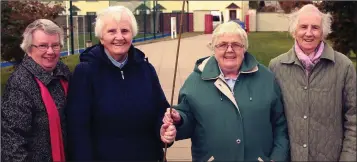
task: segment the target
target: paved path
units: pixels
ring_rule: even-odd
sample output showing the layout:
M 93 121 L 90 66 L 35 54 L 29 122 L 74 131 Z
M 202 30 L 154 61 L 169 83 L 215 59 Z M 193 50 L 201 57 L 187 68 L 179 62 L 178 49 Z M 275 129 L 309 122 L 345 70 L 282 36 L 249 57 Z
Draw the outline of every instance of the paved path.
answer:
M 149 61 L 155 68 L 158 74 L 161 84 L 167 99 L 170 103 L 172 90 L 174 71 L 176 53 L 178 41 L 176 38 L 175 40 L 159 42 L 148 44 L 136 46 L 136 47 L 144 52 L 149 59 Z M 198 36 L 181 39 L 180 51 L 179 58 L 174 97 L 174 104 L 178 103 L 177 102 L 178 94 L 179 90 L 189 74 L 193 71 L 194 65 L 197 59 L 210 55 L 210 51 L 207 46 L 211 39 L 211 35 L 201 35 Z M 184 140 L 180 141 L 176 141 L 172 147 L 168 149 L 167 157 L 168 161 L 191 161 L 190 140 Z

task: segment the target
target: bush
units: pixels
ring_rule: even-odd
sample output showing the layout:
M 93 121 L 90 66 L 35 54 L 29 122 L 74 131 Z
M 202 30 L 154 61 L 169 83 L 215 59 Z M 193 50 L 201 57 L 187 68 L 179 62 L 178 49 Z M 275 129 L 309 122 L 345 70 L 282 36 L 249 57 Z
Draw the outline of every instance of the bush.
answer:
M 20 47 L 22 40 L 22 34 L 25 29 L 27 25 L 40 18 L 44 19 L 48 19 L 53 21 L 64 9 L 60 4 L 56 4 L 51 7 L 44 2 L 36 1 L 1 1 L 1 56 L 2 60 L 9 61 L 13 61 L 20 62 L 25 54 Z
M 357 53 L 357 27 L 356 29 L 357 23 L 357 11 L 356 13 L 357 5 L 357 1 L 323 1 L 319 7 L 322 11 L 331 13 L 333 18 L 333 22 L 331 27 L 333 32 L 327 37 L 333 44 L 333 48 L 338 51 L 346 55 L 350 55 L 352 50 L 355 53 Z

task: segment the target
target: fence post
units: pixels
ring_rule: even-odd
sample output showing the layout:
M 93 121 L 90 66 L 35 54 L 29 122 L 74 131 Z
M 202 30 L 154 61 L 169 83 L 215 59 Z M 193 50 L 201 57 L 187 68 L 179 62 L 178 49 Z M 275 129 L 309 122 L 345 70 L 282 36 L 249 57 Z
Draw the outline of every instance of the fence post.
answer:
M 156 8 L 157 8 L 156 4 L 156 0 L 153 1 L 154 5 L 152 6 L 154 6 L 153 10 L 154 8 L 153 12 L 154 11 L 152 15 L 153 17 L 153 24 L 154 22 L 153 27 L 155 29 L 151 30 L 155 33 L 153 33 L 154 35 L 153 34 L 155 40 L 156 38 Z
M 178 29 L 180 34 L 181 31 L 180 30 L 180 25 L 179 27 L 181 19 L 180 13 L 183 11 L 179 11 L 181 12 L 176 12 L 176 29 Z
M 190 15 L 189 12 L 190 14 L 189 9 L 189 1 L 186 1 L 187 5 L 187 17 L 186 15 L 187 21 L 187 32 L 190 32 L 190 25 L 189 27 L 190 22 L 189 24 L 190 19 Z
M 146 27 L 147 29 L 146 22 L 146 15 L 147 11 L 145 7 L 143 11 L 145 12 L 143 13 L 144 19 L 144 40 L 145 42 L 146 34 Z M 144 0 L 144 4 L 143 2 L 144 6 L 146 6 L 146 0 Z
M 187 32 L 189 32 L 189 12 L 187 12 L 186 15 L 186 21 L 187 23 L 186 22 L 187 28 Z
M 160 26 L 161 36 L 163 37 L 165 31 L 164 30 L 164 14 L 162 13 L 161 12 L 159 17 L 160 19 Z
M 146 14 L 147 13 L 143 14 L 141 15 L 143 15 L 144 23 L 144 37 L 143 37 L 145 41 L 146 33 L 146 15 L 145 17 Z
M 73 14 L 72 10 L 73 8 L 72 4 L 72 0 L 69 1 L 70 5 L 69 3 L 70 9 L 70 30 L 71 34 L 70 32 L 71 40 L 71 53 L 73 56 L 74 52 L 74 42 L 73 27 Z
M 88 21 L 88 25 L 89 37 L 92 42 L 92 17 L 91 19 L 92 15 L 87 15 Z

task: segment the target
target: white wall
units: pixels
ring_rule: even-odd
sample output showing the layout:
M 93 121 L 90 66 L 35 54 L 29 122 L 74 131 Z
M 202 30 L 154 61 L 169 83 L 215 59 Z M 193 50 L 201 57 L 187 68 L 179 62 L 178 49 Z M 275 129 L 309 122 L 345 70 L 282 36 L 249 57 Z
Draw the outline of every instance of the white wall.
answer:
M 196 32 L 201 32 L 205 30 L 205 14 L 210 14 L 210 11 L 193 11 L 193 16 L 194 20 L 193 24 L 194 24 L 193 30 Z
M 256 16 L 256 27 L 257 31 L 288 31 L 288 27 L 289 23 L 288 15 L 281 13 L 257 13 Z

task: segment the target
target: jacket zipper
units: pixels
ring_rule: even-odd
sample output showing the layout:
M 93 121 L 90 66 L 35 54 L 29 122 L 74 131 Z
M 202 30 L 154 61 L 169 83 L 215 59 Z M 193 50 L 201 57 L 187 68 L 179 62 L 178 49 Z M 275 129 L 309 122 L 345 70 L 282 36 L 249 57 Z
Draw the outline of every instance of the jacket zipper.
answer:
M 124 80 L 124 73 L 125 72 L 121 71 L 121 75 L 123 80 Z

